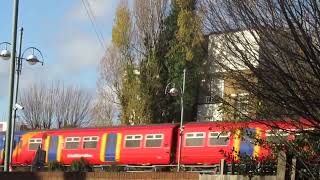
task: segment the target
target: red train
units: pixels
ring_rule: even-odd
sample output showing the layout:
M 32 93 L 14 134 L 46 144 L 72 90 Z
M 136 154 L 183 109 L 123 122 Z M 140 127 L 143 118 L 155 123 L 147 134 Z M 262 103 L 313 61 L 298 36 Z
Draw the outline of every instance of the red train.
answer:
M 58 161 L 68 165 L 73 161 L 84 157 L 91 165 L 106 165 L 115 164 L 120 165 L 163 166 L 168 165 L 173 166 L 177 164 L 179 156 L 180 134 L 180 129 L 178 124 L 160 124 L 158 125 L 130 126 L 122 127 L 93 128 L 75 129 L 66 129 L 35 131 L 28 132 L 16 135 L 15 140 L 17 145 L 15 146 L 12 159 L 12 164 L 18 166 L 30 165 L 34 158 L 39 145 L 46 153 L 46 162 L 51 161 Z M 285 130 L 294 132 L 297 127 L 290 121 L 261 121 L 257 122 L 243 122 L 241 123 L 229 122 L 187 123 L 183 126 L 180 162 L 183 166 L 194 165 L 212 165 L 219 164 L 220 160 L 226 158 L 222 152 L 233 154 L 235 159 L 241 154 L 245 154 L 257 157 L 263 157 L 269 155 L 269 150 L 256 143 L 252 143 L 252 138 L 246 137 L 248 133 L 260 139 L 265 140 L 269 138 L 273 138 L 276 134 L 289 139 L 295 138 Z M 4 150 L 4 133 L 0 139 L 0 148 Z M 280 130 L 273 130 L 272 126 L 280 127 Z M 3 162 L 3 157 L 1 156 L 0 161 Z

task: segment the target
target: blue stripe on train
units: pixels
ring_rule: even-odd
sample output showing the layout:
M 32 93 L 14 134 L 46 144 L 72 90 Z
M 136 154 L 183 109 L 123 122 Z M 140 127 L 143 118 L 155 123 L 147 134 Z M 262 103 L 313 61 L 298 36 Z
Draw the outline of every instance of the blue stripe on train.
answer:
M 256 132 L 256 129 L 252 128 L 249 128 L 245 129 L 243 133 L 244 133 L 242 137 L 244 138 L 241 140 L 240 149 L 240 154 L 246 154 L 252 156 L 254 152 L 254 144 L 252 143 L 252 139 L 248 137 L 248 133 L 250 136 L 250 137 L 254 136 Z
M 5 139 L 5 135 L 1 134 L 0 135 L 0 151 L 4 149 Z
M 18 143 L 19 143 L 21 136 L 15 135 L 14 139 L 13 150 L 14 150 Z
M 50 139 L 48 154 L 48 161 L 50 161 L 57 160 L 57 150 L 59 137 L 57 136 L 51 136 Z
M 14 135 L 13 144 L 13 151 L 14 149 L 19 142 L 21 137 L 24 133 L 23 131 L 16 131 Z M 2 132 L 0 132 L 0 150 L 4 149 L 5 144 L 5 140 L 6 132 L 4 131 Z
M 114 133 L 112 134 L 108 134 L 107 139 L 106 145 L 105 158 L 106 161 L 115 161 L 116 151 L 117 135 L 118 134 Z

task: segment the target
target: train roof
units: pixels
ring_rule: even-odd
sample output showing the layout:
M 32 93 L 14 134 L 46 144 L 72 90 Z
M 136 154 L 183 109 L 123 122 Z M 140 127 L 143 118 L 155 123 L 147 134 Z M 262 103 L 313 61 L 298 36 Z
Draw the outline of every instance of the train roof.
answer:
M 77 131 L 81 130 L 88 131 L 94 131 L 113 130 L 133 130 L 142 129 L 140 130 L 147 129 L 148 129 L 152 127 L 154 129 L 161 129 L 174 128 L 178 127 L 179 124 L 165 123 L 163 124 L 151 124 L 145 125 L 127 126 L 116 126 L 98 127 L 93 127 L 75 128 L 70 128 L 52 129 L 35 130 L 31 130 L 27 132 L 40 132 L 44 131 L 48 132 L 65 131 Z
M 212 122 L 193 122 L 187 123 L 183 126 L 188 127 L 225 127 L 229 128 L 246 127 L 256 127 L 254 126 L 261 127 L 269 127 L 279 129 L 296 129 L 310 127 L 312 126 L 308 120 L 304 119 L 294 120 L 290 119 L 284 120 L 268 120 L 262 119 L 264 120 L 244 121 L 222 121 L 216 122 L 218 121 Z
M 270 126 L 279 127 L 279 126 L 284 128 L 287 126 L 294 126 L 294 121 L 296 124 L 296 126 L 298 126 L 300 121 L 301 122 L 306 122 L 305 118 L 298 120 L 265 120 L 243 121 L 219 121 L 197 122 L 188 122 L 183 125 L 186 127 L 228 127 L 232 128 L 236 127 L 257 126 Z M 26 131 L 29 132 L 40 132 L 44 131 L 49 132 L 62 131 L 60 130 L 67 131 L 77 131 L 81 130 L 92 131 L 101 131 L 106 130 L 110 131 L 115 130 L 136 130 L 140 129 L 140 130 L 152 128 L 152 129 L 175 128 L 179 126 L 179 124 L 177 123 L 164 123 L 162 124 L 148 124 L 144 125 L 124 126 L 116 126 L 98 127 L 74 128 L 52 129 L 34 130 Z M 15 134 L 21 135 L 22 134 L 26 132 L 24 131 L 16 131 Z M 5 134 L 5 130 L 4 132 L 0 132 L 0 134 Z

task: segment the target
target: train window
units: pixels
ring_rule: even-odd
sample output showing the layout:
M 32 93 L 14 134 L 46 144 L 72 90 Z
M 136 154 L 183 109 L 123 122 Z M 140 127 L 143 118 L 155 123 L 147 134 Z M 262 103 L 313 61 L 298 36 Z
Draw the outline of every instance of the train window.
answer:
M 229 139 L 230 133 L 228 132 L 210 132 L 209 135 L 209 146 L 225 146 L 229 144 Z
M 142 139 L 142 135 L 126 135 L 125 138 L 125 147 L 128 148 L 136 148 L 140 147 L 140 143 Z
M 146 135 L 146 140 L 145 147 L 150 147 L 152 148 L 157 147 L 161 147 L 163 138 L 163 134 L 150 134 Z
M 40 138 L 32 138 L 34 139 L 30 139 L 29 142 L 29 147 L 28 145 L 29 150 L 37 150 L 40 145 L 41 147 L 42 141 L 42 139 Z
M 93 136 L 91 137 L 84 137 L 83 140 L 83 148 L 85 149 L 89 149 L 96 148 L 97 146 L 98 141 L 98 137 L 97 136 Z
M 286 141 L 288 139 L 289 133 L 285 131 L 281 130 L 267 130 L 266 133 L 266 141 L 272 143 L 281 144 L 285 143 L 282 141 Z
M 80 146 L 80 137 L 67 137 L 65 143 L 65 149 L 78 149 Z
M 186 133 L 185 140 L 185 146 L 188 147 L 192 147 L 203 146 L 204 142 L 205 134 L 204 132 L 197 132 L 193 133 Z

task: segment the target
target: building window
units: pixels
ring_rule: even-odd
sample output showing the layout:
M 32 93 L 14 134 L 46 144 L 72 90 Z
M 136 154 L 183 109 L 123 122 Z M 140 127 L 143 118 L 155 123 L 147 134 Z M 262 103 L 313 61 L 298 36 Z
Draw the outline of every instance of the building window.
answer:
M 222 98 L 223 98 L 224 88 L 224 80 L 220 78 L 210 78 L 212 79 L 204 80 L 203 80 L 200 86 L 200 96 L 199 103 L 202 104 L 213 104 L 220 103 Z
M 80 137 L 67 137 L 65 143 L 65 149 L 78 149 L 80 146 Z
M 273 144 L 283 144 L 284 142 L 284 141 L 288 140 L 289 133 L 285 131 L 281 130 L 267 130 L 266 133 L 266 141 Z
M 163 139 L 163 134 L 150 134 L 146 135 L 146 140 L 145 147 L 149 147 L 153 148 L 157 147 L 161 147 Z
M 42 141 L 42 139 L 40 138 L 32 138 L 34 139 L 30 139 L 29 142 L 29 147 L 28 145 L 29 150 L 37 150 L 40 145 L 41 147 Z
M 221 104 L 224 94 L 224 79 L 218 74 L 214 74 L 214 77 L 208 78 L 209 79 L 204 79 L 201 83 L 199 92 L 197 112 L 197 119 L 200 121 L 218 121 L 222 120 L 222 110 L 221 112 L 222 102 Z
M 247 119 L 247 118 L 249 114 L 249 93 L 242 93 L 235 95 L 235 104 L 236 109 L 235 118 L 238 119 Z
M 197 147 L 202 146 L 204 145 L 205 133 L 203 132 L 196 132 L 192 133 L 186 133 L 185 138 L 185 146 L 188 147 Z
M 230 133 L 228 132 L 210 132 L 209 135 L 209 146 L 227 146 L 229 143 L 229 139 Z
M 98 139 L 98 137 L 97 136 L 94 136 L 90 137 L 83 137 L 83 149 L 93 149 L 97 147 Z
M 125 138 L 125 147 L 128 148 L 136 148 L 140 147 L 140 144 L 142 139 L 142 135 L 126 135 Z
M 224 79 L 216 78 L 214 78 L 211 82 L 210 87 L 210 91 L 211 97 L 215 97 L 210 102 L 212 103 L 213 101 L 214 103 L 221 102 L 220 98 L 223 98 L 224 90 Z

